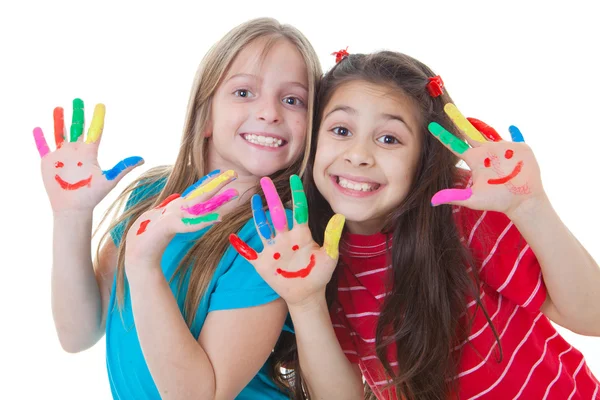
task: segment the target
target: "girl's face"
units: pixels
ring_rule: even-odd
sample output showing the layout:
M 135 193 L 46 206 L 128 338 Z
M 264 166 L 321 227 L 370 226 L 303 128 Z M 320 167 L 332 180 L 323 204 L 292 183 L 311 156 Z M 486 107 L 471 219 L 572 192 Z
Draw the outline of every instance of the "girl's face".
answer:
M 205 134 L 210 137 L 208 155 L 210 169 L 234 169 L 240 176 L 267 176 L 292 164 L 300 157 L 304 150 L 307 129 L 308 73 L 304 60 L 296 47 L 287 40 L 277 40 L 263 57 L 266 39 L 258 39 L 248 45 L 237 55 L 216 91 L 212 100 L 212 107 L 209 128 Z
M 391 91 L 388 87 L 361 81 L 351 81 L 338 87 L 325 108 L 318 134 L 318 141 L 313 170 L 313 177 L 319 191 L 329 203 L 335 213 L 344 214 L 350 232 L 362 234 L 374 234 L 383 228 L 387 214 L 399 205 L 407 195 L 416 169 L 421 147 L 421 137 L 417 108 L 407 96 Z

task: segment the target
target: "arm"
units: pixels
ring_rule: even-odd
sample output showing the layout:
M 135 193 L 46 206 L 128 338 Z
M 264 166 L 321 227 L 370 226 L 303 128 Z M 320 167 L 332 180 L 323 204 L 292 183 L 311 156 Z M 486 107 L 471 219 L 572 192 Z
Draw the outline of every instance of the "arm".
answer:
M 539 166 L 531 149 L 526 145 L 519 129 L 514 126 L 509 127 L 513 142 L 504 142 L 492 128 L 478 120 L 466 121 L 457 109 L 449 116 L 468 134 L 471 121 L 487 137 L 488 141 L 471 138 L 469 146 L 436 123 L 430 123 L 429 130 L 453 152 L 468 164 L 472 172 L 473 188 L 444 190 L 436 194 L 432 199 L 433 204 L 447 203 L 461 205 L 474 209 L 504 212 L 514 223 L 538 259 L 548 295 L 540 310 L 551 319 L 576 333 L 591 335 L 600 335 L 600 311 L 593 306 L 600 301 L 600 268 L 562 222 L 552 207 L 542 185 Z
M 100 104 L 96 106 L 91 124 L 84 142 L 83 137 L 84 120 L 83 101 L 76 98 L 73 102 L 73 123 L 68 141 L 65 134 L 63 108 L 54 109 L 54 121 L 56 150 L 50 151 L 41 128 L 35 128 L 33 134 L 41 159 L 42 178 L 54 215 L 53 240 L 53 261 L 51 279 L 51 294 L 54 322 L 61 345 L 67 352 L 77 352 L 87 349 L 97 342 L 104 332 L 104 323 L 116 259 L 116 249 L 111 242 L 101 252 L 96 275 L 92 266 L 91 247 L 92 217 L 94 208 L 115 186 L 124 175 L 144 161 L 138 157 L 131 157 L 120 162 L 110 170 L 102 171 L 97 160 L 98 147 L 103 128 L 105 108 Z
M 338 256 L 338 245 L 344 222 L 344 216 L 336 215 L 329 221 L 325 234 L 325 242 L 322 248 L 313 241 L 307 222 L 308 211 L 302 185 L 298 176 L 294 175 L 289 179 L 294 199 L 294 228 L 289 231 L 283 206 L 270 179 L 266 178 L 261 179 L 261 184 L 267 200 L 276 234 L 271 238 L 271 231 L 259 195 L 253 195 L 252 205 L 255 224 L 263 242 L 264 250 L 259 254 L 235 235 L 230 236 L 233 247 L 250 262 L 261 276 L 287 303 L 293 320 L 302 373 L 312 398 L 332 400 L 364 399 L 363 386 L 360 373 L 356 365 L 350 363 L 343 352 L 335 334 L 326 304 L 324 292 L 327 285 L 337 264 Z
M 116 248 L 112 240 L 108 240 L 101 250 L 95 273 L 91 259 L 91 244 L 92 216 L 91 212 L 55 214 L 53 234 L 53 264 L 51 276 L 51 296 L 53 317 L 59 340 L 64 350 L 74 353 L 90 348 L 103 336 L 107 309 L 116 262 Z
M 209 313 L 198 340 L 194 338 L 182 316 L 171 290 L 160 269 L 156 268 L 139 268 L 150 272 L 128 276 L 131 290 L 132 306 L 137 332 L 144 356 L 161 396 L 165 399 L 232 399 L 243 389 L 258 372 L 269 356 L 277 341 L 286 316 L 286 307 L 283 301 L 279 300 L 260 306 L 243 309 L 216 311 Z
M 600 269 L 597 264 L 585 249 L 571 233 L 558 216 L 546 196 L 538 201 L 525 202 L 508 216 L 519 230 L 535 254 L 540 264 L 548 294 L 541 311 L 555 322 L 579 334 L 600 336 L 600 309 L 594 305 L 600 304 Z
M 364 399 L 362 377 L 358 364 L 351 364 L 343 352 L 334 331 L 324 297 L 304 305 L 290 307 L 290 313 L 293 320 L 302 374 L 305 379 L 312 399 L 355 399 L 360 400 Z

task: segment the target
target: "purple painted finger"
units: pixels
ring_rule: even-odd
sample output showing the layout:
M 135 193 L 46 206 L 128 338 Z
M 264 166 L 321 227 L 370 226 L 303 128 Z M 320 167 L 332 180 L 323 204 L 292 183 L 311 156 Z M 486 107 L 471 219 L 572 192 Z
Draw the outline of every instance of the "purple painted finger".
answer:
M 182 210 L 192 215 L 202 215 L 208 213 L 217 209 L 229 201 L 238 197 L 238 192 L 234 189 L 228 189 L 222 193 L 204 202 L 196 204 L 190 207 L 182 207 Z
M 35 128 L 34 128 L 33 132 L 35 143 L 39 153 L 42 158 L 51 151 L 49 149 L 42 130 L 38 127 L 37 127 Z
M 275 187 L 272 181 L 269 178 L 265 177 L 260 180 L 261 186 L 267 202 L 270 212 L 272 221 L 276 231 L 283 231 L 287 230 L 287 220 L 285 211 L 280 199 L 278 195 Z
M 457 201 L 463 201 L 469 199 L 472 195 L 472 191 L 471 187 L 466 189 L 445 189 L 438 192 L 432 197 L 431 202 L 432 205 L 435 206 L 452 202 Z

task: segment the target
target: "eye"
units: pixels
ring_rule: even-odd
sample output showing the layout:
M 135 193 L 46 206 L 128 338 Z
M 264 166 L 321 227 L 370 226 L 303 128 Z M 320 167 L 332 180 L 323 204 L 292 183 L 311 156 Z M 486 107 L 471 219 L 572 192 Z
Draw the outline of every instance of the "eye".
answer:
M 82 162 L 78 162 L 77 165 L 79 167 L 83 166 L 82 165 Z
M 395 137 L 391 135 L 384 135 L 377 139 L 378 142 L 390 145 L 395 144 L 400 144 L 400 141 Z
M 486 158 L 484 161 L 484 163 L 485 167 L 489 168 L 491 166 L 491 162 L 490 158 Z
M 273 254 L 273 258 L 276 260 L 278 260 L 280 257 L 281 256 L 280 253 L 277 252 Z
M 350 131 L 347 128 L 339 126 L 340 127 L 334 127 L 331 131 L 336 135 L 346 137 L 351 135 Z
M 512 150 L 508 149 L 505 153 L 505 158 L 508 159 L 512 158 L 514 154 L 514 152 Z
M 298 98 L 293 96 L 290 96 L 283 99 L 284 103 L 288 104 L 289 105 L 295 105 L 302 106 L 304 105 L 303 101 Z
M 60 168 L 64 167 L 64 164 L 62 162 L 58 161 L 55 164 L 55 168 Z
M 252 93 L 249 90 L 245 89 L 239 89 L 233 92 L 233 93 L 236 97 L 240 97 L 244 98 L 251 97 Z

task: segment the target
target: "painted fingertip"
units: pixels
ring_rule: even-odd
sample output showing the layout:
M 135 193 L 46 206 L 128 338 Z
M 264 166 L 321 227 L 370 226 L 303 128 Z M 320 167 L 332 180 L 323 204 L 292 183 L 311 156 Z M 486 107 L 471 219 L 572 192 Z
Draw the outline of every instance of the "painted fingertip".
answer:
M 35 140 L 36 147 L 39 153 L 42 158 L 50 152 L 49 148 L 45 139 L 42 129 L 38 127 L 37 127 L 33 129 L 34 142 Z
M 261 186 L 266 199 L 270 211 L 271 219 L 276 230 L 279 231 L 285 230 L 288 227 L 287 222 L 287 218 L 282 204 L 272 180 L 267 177 L 263 177 L 260 181 Z
M 329 221 L 326 228 L 325 233 L 324 243 L 323 247 L 330 258 L 334 260 L 339 257 L 339 243 L 343 230 L 345 222 L 345 216 L 341 214 L 335 214 Z
M 467 117 L 467 120 L 480 132 L 488 139 L 492 141 L 497 142 L 501 141 L 502 139 L 495 129 L 484 122 L 478 119 L 470 117 Z
M 142 157 L 136 156 L 132 156 L 134 157 L 129 157 L 124 159 L 118 163 L 111 169 L 103 172 L 103 173 L 107 180 L 113 180 L 120 176 L 122 172 L 131 167 L 138 165 L 144 161 Z
M 261 236 L 266 240 L 270 240 L 272 236 L 271 233 L 271 229 L 268 223 L 260 195 L 254 194 L 251 199 L 251 205 L 254 217 L 255 223 Z
M 72 101 L 73 110 L 72 117 L 72 122 L 70 130 L 70 142 L 76 142 L 81 136 L 83 132 L 83 127 L 85 122 L 84 108 L 84 104 L 83 100 L 77 98 Z
M 472 195 L 472 188 L 467 188 L 465 189 L 445 189 L 438 192 L 432 197 L 431 202 L 432 206 L 436 206 L 449 203 L 456 201 L 461 201 L 468 200 Z
M 199 186 L 197 181 L 196 186 L 190 193 L 186 194 L 185 198 L 189 200 L 214 190 L 220 185 L 228 181 L 236 180 L 237 176 L 236 172 L 233 170 L 229 170 L 222 173 L 218 176 L 208 182 L 205 183 L 206 179 L 203 179 Z M 208 174 L 205 178 L 209 178 Z
M 302 182 L 299 176 L 294 174 L 295 175 L 290 176 L 290 187 L 292 192 L 292 196 L 294 209 L 294 218 L 296 223 L 300 224 L 308 222 L 308 208 L 307 199 L 303 187 Z
M 181 219 L 184 224 L 189 225 L 196 225 L 201 223 L 210 222 L 214 222 L 218 220 L 219 218 L 219 214 L 217 213 L 211 213 L 204 215 L 200 216 L 191 218 L 183 218 Z
M 247 260 L 255 260 L 259 257 L 256 251 L 249 246 L 235 234 L 231 233 L 229 237 L 229 240 L 233 248 L 243 257 Z
M 180 197 L 180 194 L 176 193 L 173 193 L 163 200 L 159 205 L 155 207 L 155 209 L 159 209 L 165 207 L 171 202 Z
M 524 142 L 524 140 L 523 136 L 521 132 L 516 126 L 512 125 L 510 126 L 509 127 L 509 131 L 513 142 Z
M 204 202 L 196 204 L 190 207 L 182 206 L 181 209 L 193 215 L 200 215 L 205 214 L 218 209 L 226 203 L 238 197 L 238 193 L 236 189 L 228 189 L 222 193 Z

